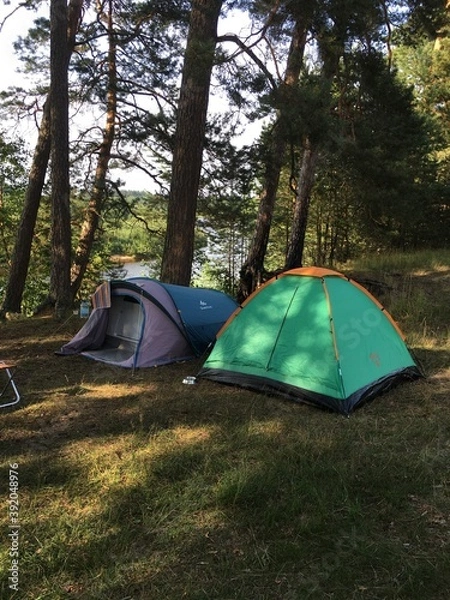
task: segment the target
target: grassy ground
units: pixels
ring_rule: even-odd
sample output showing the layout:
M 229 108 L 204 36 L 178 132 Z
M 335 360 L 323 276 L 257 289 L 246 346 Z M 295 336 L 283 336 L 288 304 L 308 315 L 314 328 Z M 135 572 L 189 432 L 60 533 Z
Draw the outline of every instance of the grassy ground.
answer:
M 102 365 L 81 357 L 58 357 L 53 354 L 81 325 L 77 316 L 62 324 L 45 317 L 0 324 L 0 357 L 17 360 L 16 380 L 24 397 L 19 408 L 0 412 L 0 490 L 3 500 L 0 516 L 0 597 L 5 599 L 36 600 L 78 599 L 89 600 L 308 600 L 447 600 L 450 587 L 450 302 L 450 254 L 433 255 L 392 257 L 350 266 L 354 275 L 380 284 L 380 297 L 404 330 L 427 374 L 427 379 L 405 384 L 359 409 L 349 419 L 312 408 L 205 381 L 193 386 L 182 385 L 183 376 L 197 374 L 201 361 L 133 372 Z M 19 482 L 19 539 L 9 536 L 13 533 L 10 477 L 12 464 L 16 462 Z M 19 592 L 9 589 L 11 575 L 19 575 Z M 17 549 L 18 566 L 12 562 Z

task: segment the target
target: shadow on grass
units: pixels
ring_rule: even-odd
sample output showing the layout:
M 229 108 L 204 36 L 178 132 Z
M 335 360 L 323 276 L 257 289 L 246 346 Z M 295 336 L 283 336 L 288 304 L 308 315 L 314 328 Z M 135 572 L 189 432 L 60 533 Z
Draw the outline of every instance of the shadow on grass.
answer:
M 159 448 L 155 457 L 143 447 L 124 463 L 123 477 L 115 480 L 86 519 L 81 530 L 76 518 L 57 528 L 57 534 L 41 548 L 37 567 L 45 572 L 46 565 L 65 582 L 60 590 L 77 589 L 70 597 L 87 598 L 175 598 L 325 598 L 436 598 L 449 585 L 449 556 L 439 555 L 432 566 L 428 562 L 435 533 L 426 518 L 421 517 L 414 500 L 435 484 L 436 468 L 411 451 L 408 462 L 397 449 L 415 435 L 391 442 L 390 462 L 386 463 L 386 449 L 382 437 L 374 434 L 356 449 L 357 427 L 334 428 L 332 439 L 322 432 L 294 434 L 286 422 L 280 430 L 270 430 L 255 422 L 253 430 L 236 425 L 232 431 L 217 430 L 195 442 L 183 440 L 183 434 L 154 433 L 146 442 Z M 35 530 L 37 540 L 55 529 L 55 519 L 50 515 Z M 62 484 L 59 471 L 53 483 Z M 28 548 L 32 555 L 40 548 Z M 280 445 L 280 433 L 286 442 Z
M 20 600 L 65 598 L 114 600 L 159 598 L 287 600 L 301 598 L 439 600 L 450 586 L 450 558 L 444 550 L 448 541 L 448 473 L 450 417 L 447 412 L 449 351 L 422 349 L 420 359 L 429 366 L 430 376 L 425 380 L 403 385 L 362 408 L 349 419 L 285 401 L 204 381 L 194 386 L 184 386 L 181 379 L 198 371 L 199 361 L 131 373 L 77 357 L 53 357 L 54 337 L 41 354 L 35 330 L 20 351 L 21 387 L 25 398 L 20 409 L 2 413 L 0 452 L 4 458 L 2 480 L 6 481 L 9 462 L 19 462 L 23 528 L 21 567 L 25 573 Z M 2 582 L 2 594 L 10 594 Z

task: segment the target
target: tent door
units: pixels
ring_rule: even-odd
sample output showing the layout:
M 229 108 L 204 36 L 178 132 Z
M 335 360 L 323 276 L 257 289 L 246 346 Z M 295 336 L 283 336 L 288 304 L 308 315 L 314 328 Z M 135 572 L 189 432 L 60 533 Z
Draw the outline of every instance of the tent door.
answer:
M 98 358 L 115 363 L 121 363 L 133 357 L 137 350 L 142 333 L 143 315 L 143 310 L 141 305 L 138 300 L 128 295 L 113 296 L 111 306 L 109 310 L 108 324 L 104 346 L 99 350 L 88 353 L 94 355 Z

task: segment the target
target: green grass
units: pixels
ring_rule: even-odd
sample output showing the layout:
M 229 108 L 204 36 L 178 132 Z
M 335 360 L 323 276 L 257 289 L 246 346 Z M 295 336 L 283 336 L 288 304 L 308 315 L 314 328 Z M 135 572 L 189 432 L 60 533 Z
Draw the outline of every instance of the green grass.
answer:
M 450 455 L 450 356 L 448 299 L 450 288 L 450 262 L 444 253 L 433 262 L 408 267 L 352 265 L 354 271 L 386 283 L 383 301 L 401 325 L 427 373 L 428 378 L 396 388 L 346 418 L 282 400 L 205 381 L 185 387 L 181 379 L 198 371 L 201 361 L 137 371 L 120 370 L 79 357 L 57 358 L 54 353 L 82 323 L 76 316 L 62 325 L 47 317 L 0 324 L 0 356 L 18 361 L 17 379 L 23 398 L 20 408 L 0 412 L 0 483 L 4 509 L 0 515 L 0 598 L 16 600 L 182 600 L 352 600 L 447 600 L 450 587 L 450 484 L 448 467 Z M 11 461 L 19 464 L 20 532 L 19 593 L 8 589 L 9 548 L 8 473 Z M 398 257 L 398 265 L 414 262 Z
M 357 260 L 355 265 L 358 269 L 367 270 L 380 273 L 410 274 L 415 271 L 421 272 L 426 271 L 438 271 L 442 269 L 448 270 L 450 262 L 450 249 L 438 250 L 431 249 L 407 253 L 405 252 L 391 251 L 369 254 L 364 257 Z
M 400 325 L 407 338 L 409 345 L 413 347 L 425 347 L 429 350 L 443 348 L 448 350 L 450 343 L 450 303 L 448 299 L 450 292 L 450 250 L 426 250 L 415 253 L 393 253 L 369 255 L 355 264 L 346 265 L 345 271 L 356 278 L 361 277 L 375 282 L 374 292 L 393 315 Z M 382 287 L 377 286 L 376 282 L 382 282 Z

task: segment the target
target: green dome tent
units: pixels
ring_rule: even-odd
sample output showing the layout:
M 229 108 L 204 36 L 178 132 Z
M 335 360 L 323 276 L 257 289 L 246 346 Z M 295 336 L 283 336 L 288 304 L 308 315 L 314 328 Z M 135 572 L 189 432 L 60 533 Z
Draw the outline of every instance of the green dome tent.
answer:
M 234 384 L 267 392 L 275 392 L 295 400 L 304 401 L 348 415 L 356 406 L 406 379 L 420 377 L 421 373 L 406 345 L 402 333 L 390 315 L 368 291 L 354 281 L 335 271 L 319 268 L 300 268 L 285 272 L 269 281 L 256 291 L 231 316 L 218 334 L 214 348 L 200 371 L 199 376 L 227 384 Z

